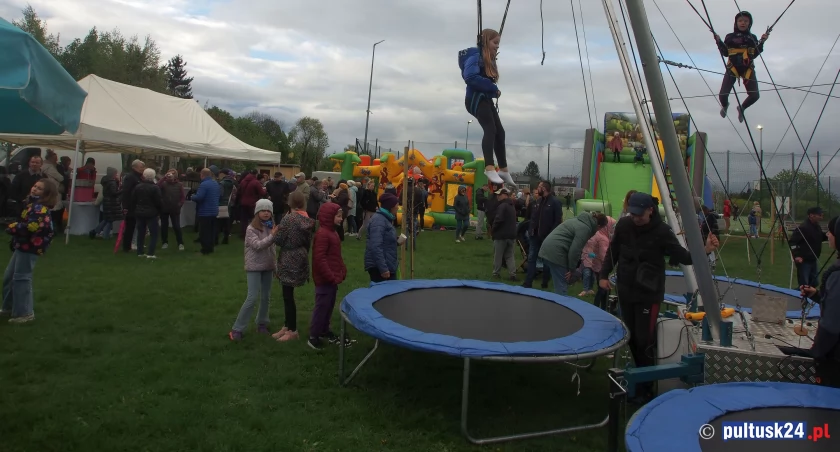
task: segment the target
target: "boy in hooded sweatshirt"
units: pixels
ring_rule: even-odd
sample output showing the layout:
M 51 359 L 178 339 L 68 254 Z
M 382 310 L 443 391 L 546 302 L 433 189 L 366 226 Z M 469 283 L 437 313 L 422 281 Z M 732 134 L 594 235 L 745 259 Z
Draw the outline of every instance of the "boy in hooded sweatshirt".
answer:
M 728 59 L 726 70 L 722 83 L 719 98 L 721 106 L 720 115 L 725 119 L 729 105 L 729 95 L 738 79 L 742 79 L 748 95 L 741 105 L 737 107 L 739 123 L 744 121 L 744 111 L 759 99 L 759 90 L 755 72 L 754 60 L 763 52 L 763 46 L 768 37 L 767 33 L 763 34 L 760 41 L 751 31 L 753 20 L 751 14 L 746 11 L 741 11 L 735 17 L 734 31 L 721 40 L 719 35 L 715 34 L 714 38 L 722 56 Z

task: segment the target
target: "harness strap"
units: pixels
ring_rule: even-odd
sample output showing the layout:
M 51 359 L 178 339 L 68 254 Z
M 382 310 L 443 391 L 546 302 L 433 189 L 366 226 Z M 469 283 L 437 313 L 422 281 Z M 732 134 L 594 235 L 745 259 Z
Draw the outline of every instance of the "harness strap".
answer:
M 741 78 L 747 80 L 751 77 L 753 69 L 749 63 L 751 62 L 751 58 L 755 53 L 755 48 L 751 47 L 749 48 L 732 48 L 728 49 L 729 60 L 727 66 L 734 76 L 739 79 L 739 85 Z M 748 66 L 744 74 L 740 74 L 732 62 L 731 57 L 734 56 L 741 56 L 744 62 L 748 64 Z

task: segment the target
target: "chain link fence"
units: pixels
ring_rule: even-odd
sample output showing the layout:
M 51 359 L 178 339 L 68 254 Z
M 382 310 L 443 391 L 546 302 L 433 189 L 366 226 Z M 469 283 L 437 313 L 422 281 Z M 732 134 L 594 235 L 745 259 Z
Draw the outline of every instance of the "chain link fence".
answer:
M 716 209 L 721 212 L 724 199 L 736 201 L 741 208 L 758 200 L 764 212 L 769 214 L 775 200 L 771 198 L 771 193 L 763 179 L 760 168 L 763 166 L 774 195 L 783 198 L 777 207 L 793 219 L 803 219 L 808 208 L 818 206 L 824 209 L 827 219 L 833 214 L 840 214 L 840 177 L 828 174 L 826 170 L 833 162 L 836 154 L 809 153 L 803 160 L 803 153 L 766 153 L 762 156 L 749 153 L 709 152 L 706 156 L 706 173 L 712 185 Z M 565 176 L 581 176 L 583 149 L 567 148 L 549 144 L 543 146 L 506 144 L 506 155 L 511 172 L 522 172 L 531 160 L 537 164 L 542 178 L 557 178 Z M 482 152 L 479 134 L 475 141 L 431 142 L 408 140 L 372 140 L 366 147 L 375 158 L 389 151 L 399 156 L 410 146 L 420 151 L 427 157 L 437 155 L 445 149 L 467 149 L 479 158 Z M 357 149 L 364 151 L 361 140 L 357 140 Z M 795 183 L 791 184 L 793 173 L 797 174 Z
M 566 176 L 580 176 L 583 154 L 583 149 L 563 148 L 555 145 L 547 144 L 543 146 L 531 145 L 506 144 L 506 155 L 508 166 L 512 172 L 522 172 L 531 161 L 535 162 L 539 169 L 541 178 L 554 178 Z M 366 147 L 362 144 L 362 140 L 357 140 L 356 146 L 361 153 L 367 148 L 369 152 L 375 158 L 389 152 L 399 156 L 410 146 L 419 151 L 428 158 L 439 154 L 446 149 L 465 149 L 471 151 L 477 159 L 482 156 L 480 137 L 474 142 L 455 141 L 446 143 L 442 142 L 430 142 L 407 140 L 402 141 L 386 140 L 377 140 L 369 141 Z

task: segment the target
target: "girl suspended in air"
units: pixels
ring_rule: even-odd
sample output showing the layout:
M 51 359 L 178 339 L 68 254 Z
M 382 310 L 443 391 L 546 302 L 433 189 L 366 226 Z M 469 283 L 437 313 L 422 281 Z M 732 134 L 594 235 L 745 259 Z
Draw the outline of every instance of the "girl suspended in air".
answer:
M 465 104 L 467 111 L 476 118 L 483 130 L 482 149 L 485 165 L 485 174 L 491 183 L 500 184 L 505 183 L 516 186 L 508 170 L 505 152 L 505 132 L 492 99 L 500 97 L 501 93 L 496 84 L 499 78 L 496 58 L 500 41 L 500 35 L 497 31 L 490 29 L 484 29 L 481 33 L 481 46 L 466 49 L 459 52 L 459 65 L 462 72 L 462 76 L 467 86 Z M 496 171 L 494 163 L 494 149 L 500 171 Z
M 744 110 L 754 104 L 759 98 L 759 92 L 758 83 L 755 76 L 754 60 L 763 52 L 763 46 L 768 37 L 767 33 L 763 34 L 760 41 L 750 30 L 753 23 L 751 14 L 745 11 L 741 11 L 735 17 L 734 31 L 721 40 L 719 35 L 715 34 L 714 37 L 722 56 L 728 58 L 725 74 L 722 83 L 719 98 L 721 105 L 720 115 L 725 118 L 729 105 L 729 95 L 737 80 L 742 79 L 748 95 L 741 105 L 737 107 L 739 123 L 744 121 Z

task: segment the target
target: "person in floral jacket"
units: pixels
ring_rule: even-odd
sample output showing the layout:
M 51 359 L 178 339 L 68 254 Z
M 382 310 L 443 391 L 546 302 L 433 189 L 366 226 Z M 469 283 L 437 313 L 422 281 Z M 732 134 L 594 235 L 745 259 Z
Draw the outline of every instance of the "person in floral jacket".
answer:
M 41 179 L 35 183 L 31 189 L 27 204 L 17 221 L 9 224 L 6 230 L 12 237 L 10 244 L 12 255 L 3 277 L 2 299 L 2 309 L 0 309 L 0 316 L 11 316 L 10 323 L 23 323 L 34 320 L 34 301 L 32 289 L 32 280 L 35 264 L 39 256 L 43 256 L 48 248 L 54 235 L 54 228 L 50 212 L 61 199 L 56 182 L 50 179 Z

